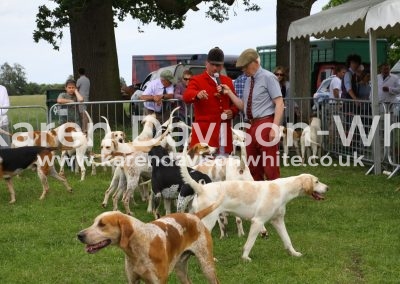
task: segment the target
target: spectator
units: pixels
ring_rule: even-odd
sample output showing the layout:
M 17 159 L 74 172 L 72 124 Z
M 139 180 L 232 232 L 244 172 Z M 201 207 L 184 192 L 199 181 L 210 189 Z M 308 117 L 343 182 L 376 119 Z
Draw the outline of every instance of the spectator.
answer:
M 281 89 L 283 99 L 284 98 L 286 98 L 288 93 L 289 93 L 290 88 L 290 84 L 288 80 L 287 71 L 286 73 L 286 68 L 282 66 L 276 66 L 273 72 L 277 78 Z
M 6 88 L 2 85 L 0 85 L 0 128 L 6 132 L 9 133 L 9 128 L 8 124 L 9 124 L 7 112 L 8 112 L 8 107 L 10 107 L 10 103 L 8 93 Z M 10 136 L 4 133 L 0 133 L 0 148 L 6 148 L 10 147 L 11 141 Z
M 57 101 L 58 104 L 65 104 L 79 102 L 83 102 L 84 100 L 82 96 L 77 89 L 75 80 L 71 79 L 68 79 L 65 84 L 65 92 L 59 94 Z M 59 109 L 60 121 L 61 124 L 67 122 L 72 122 L 80 125 L 79 109 L 79 105 L 72 105 L 68 106 L 63 106 Z
M 358 111 L 357 109 L 360 105 L 359 101 L 358 88 L 358 84 L 359 80 L 357 77 L 357 71 L 361 63 L 361 57 L 356 54 L 352 54 L 347 57 L 346 63 L 348 68 L 343 78 L 342 89 L 341 97 L 347 100 L 343 102 L 344 124 L 344 129 L 347 133 L 350 128 L 354 115 L 356 115 Z
M 247 76 L 243 73 L 234 80 L 234 87 L 237 95 L 241 100 L 243 97 L 244 86 L 247 79 Z M 243 122 L 244 116 L 244 115 L 242 111 L 240 111 L 238 116 L 236 117 L 234 121 L 235 125 L 239 122 Z
M 269 180 L 273 180 L 280 177 L 279 158 L 279 127 L 282 121 L 284 109 L 284 104 L 280 86 L 276 76 L 272 73 L 264 69 L 260 65 L 259 56 L 256 50 L 252 49 L 247 49 L 242 52 L 237 61 L 236 66 L 241 69 L 250 79 L 246 80 L 243 101 L 236 97 L 231 93 L 227 94 L 239 109 L 243 109 L 250 127 L 247 131 L 247 135 L 251 137 L 250 141 L 246 141 L 246 150 L 249 161 L 249 167 L 254 180 L 264 180 L 265 176 Z
M 341 98 L 342 88 L 342 80 L 347 71 L 345 66 L 343 65 L 337 65 L 335 68 L 335 74 L 331 81 L 329 88 L 330 98 L 334 99 L 338 99 Z
M 390 68 L 391 66 L 387 63 L 385 63 L 380 66 L 380 73 L 377 77 L 378 89 L 378 97 L 380 103 L 397 103 L 398 99 L 397 97 L 400 93 L 400 82 L 399 78 L 394 74 L 390 73 Z
M 144 104 L 145 110 L 145 114 L 151 114 L 155 113 L 157 118 L 162 124 L 167 118 L 168 114 L 165 108 L 163 111 L 163 100 L 168 99 L 172 99 L 174 95 L 174 84 L 176 84 L 176 81 L 171 71 L 169 70 L 165 70 L 160 73 L 160 78 L 150 81 L 146 88 L 143 92 L 139 99 L 147 101 Z
M 358 86 L 357 71 L 359 67 L 361 64 L 361 58 L 358 54 L 353 54 L 348 56 L 346 61 L 348 68 L 348 69 L 344 76 L 343 80 L 342 93 L 341 95 L 343 99 L 351 99 L 355 101 L 357 101 L 358 97 Z
M 371 90 L 370 79 L 370 73 L 366 70 L 364 70 L 360 72 L 359 77 L 359 97 L 360 101 L 359 114 L 361 115 L 361 119 L 363 123 L 365 131 L 368 134 L 371 127 L 372 119 L 372 111 L 370 101 Z
M 288 75 L 287 68 L 286 68 L 282 66 L 276 66 L 274 70 L 274 73 L 278 80 L 281 90 L 282 96 L 285 100 L 284 99 L 285 107 L 285 120 L 283 124 L 286 125 L 287 122 L 297 123 L 299 119 L 300 115 L 299 107 L 297 103 L 291 98 L 290 91 L 290 83 L 288 79 Z
M 80 77 L 78 79 L 76 83 L 77 88 L 84 100 L 84 102 L 88 102 L 89 100 L 90 88 L 90 82 L 89 78 L 85 75 L 85 69 L 83 68 L 79 68 L 78 71 Z M 88 118 L 85 112 L 88 107 L 84 104 L 80 105 L 79 106 L 79 110 L 81 118 L 82 124 L 82 131 L 87 134 L 87 130 Z
M 188 111 L 187 110 L 186 104 L 182 102 L 183 96 L 184 93 L 193 75 L 191 71 L 189 70 L 184 70 L 182 76 L 181 80 L 176 84 L 174 91 L 174 98 L 179 100 L 180 109 L 179 112 L 180 119 L 185 122 L 188 123 L 187 119 L 186 119 L 189 115 Z
M 230 92 L 235 96 L 232 80 L 228 77 L 220 74 L 223 68 L 224 62 L 224 53 L 220 48 L 216 47 L 210 50 L 207 56 L 206 65 L 206 70 L 201 74 L 192 77 L 186 90 L 183 96 L 184 103 L 193 103 L 194 107 L 194 120 L 190 147 L 200 142 L 205 142 L 210 146 L 219 148 L 219 154 L 231 153 L 233 149 L 232 141 L 231 120 L 238 112 L 237 107 L 233 105 L 229 97 L 223 94 Z
M 371 89 L 370 82 L 370 73 L 366 70 L 364 70 L 360 72 L 358 76 L 359 81 L 358 84 L 359 99 L 362 100 L 366 101 L 370 100 Z

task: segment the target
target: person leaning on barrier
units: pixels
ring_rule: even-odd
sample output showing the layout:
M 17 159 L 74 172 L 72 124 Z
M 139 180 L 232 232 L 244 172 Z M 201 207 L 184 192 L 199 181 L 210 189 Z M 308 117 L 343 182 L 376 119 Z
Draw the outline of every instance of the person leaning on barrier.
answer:
M 7 112 L 8 112 L 8 108 L 10 104 L 8 93 L 6 88 L 2 85 L 0 85 L 0 128 L 6 132 L 9 132 L 9 125 L 8 127 L 9 122 Z M 0 148 L 8 148 L 10 145 L 11 141 L 10 136 L 4 133 L 0 133 L 0 137 L 2 138 L 0 142 Z
M 346 69 L 348 69 L 343 65 L 337 65 L 335 68 L 335 73 L 330 83 L 329 88 L 329 94 L 330 98 L 334 99 L 338 99 L 341 98 L 342 88 L 342 81 L 347 71 Z
M 160 78 L 150 81 L 148 85 L 139 98 L 141 100 L 145 100 L 144 105 L 145 111 L 145 115 L 151 114 L 155 113 L 157 119 L 162 123 L 166 120 L 169 115 L 166 109 L 163 109 L 163 100 L 172 99 L 174 95 L 174 84 L 176 84 L 176 81 L 171 71 L 169 70 L 165 70 L 160 73 Z
M 84 98 L 82 96 L 79 92 L 76 86 L 76 81 L 72 79 L 68 79 L 65 84 L 65 92 L 59 94 L 57 101 L 58 104 L 65 104 L 77 102 L 83 102 Z M 71 122 L 75 123 L 80 125 L 80 120 L 79 105 L 71 105 L 69 106 L 63 106 L 59 109 L 60 123 Z
M 247 130 L 247 134 L 251 137 L 250 141 L 246 146 L 247 159 L 250 161 L 249 168 L 254 180 L 273 180 L 280 177 L 279 156 L 279 126 L 281 125 L 284 112 L 284 104 L 280 87 L 276 76 L 272 73 L 264 69 L 260 65 L 259 56 L 256 50 L 252 49 L 247 49 L 242 52 L 237 61 L 236 66 L 242 69 L 244 73 L 248 76 L 245 85 L 243 100 L 241 100 L 230 92 L 228 94 L 232 101 L 239 109 L 244 110 L 247 120 L 251 127 Z M 275 141 L 277 143 L 265 143 Z

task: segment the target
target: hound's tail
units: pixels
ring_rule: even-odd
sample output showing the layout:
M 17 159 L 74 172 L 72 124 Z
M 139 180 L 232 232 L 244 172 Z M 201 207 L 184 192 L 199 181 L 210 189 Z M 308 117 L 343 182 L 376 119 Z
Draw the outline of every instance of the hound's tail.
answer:
M 88 133 L 92 133 L 93 131 L 93 122 L 89 113 L 85 110 L 85 115 L 87 116 L 89 124 L 88 125 L 89 129 L 88 130 L 87 129 Z M 107 123 L 108 125 L 108 120 Z
M 203 193 L 203 185 L 198 183 L 190 176 L 187 165 L 188 161 L 187 160 L 187 144 L 185 144 L 182 154 L 182 161 L 180 164 L 180 169 L 182 178 L 184 182 L 185 183 L 186 183 L 193 189 L 195 193 L 199 195 Z
M 219 207 L 223 200 L 225 195 L 223 192 L 219 197 L 217 201 L 211 205 L 196 213 L 195 214 L 199 219 L 203 219 L 205 217 L 213 211 L 218 207 Z
M 170 117 L 169 118 L 162 126 L 164 126 L 165 129 L 163 133 L 159 136 L 150 140 L 152 146 L 156 146 L 161 144 L 162 140 L 170 133 L 171 129 L 172 128 L 168 126 L 172 123 L 173 118 L 173 114 L 178 110 L 180 109 L 180 106 L 178 106 L 170 113 Z
M 107 130 L 106 133 L 107 134 L 112 132 L 110 127 L 108 119 L 104 116 L 100 116 L 106 121 L 107 126 Z

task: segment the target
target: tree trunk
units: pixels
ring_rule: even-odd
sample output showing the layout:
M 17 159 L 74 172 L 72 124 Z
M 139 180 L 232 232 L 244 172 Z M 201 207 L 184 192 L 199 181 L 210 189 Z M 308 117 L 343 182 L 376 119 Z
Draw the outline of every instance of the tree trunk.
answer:
M 89 101 L 98 101 L 121 100 L 120 89 L 118 61 L 114 30 L 112 4 L 112 0 L 89 0 L 84 2 L 80 8 L 75 8 L 70 11 L 70 27 L 72 55 L 75 78 L 78 78 L 78 69 L 81 67 L 85 68 L 86 74 L 90 80 L 91 84 L 90 95 Z M 97 109 L 93 108 L 92 118 L 98 117 Z M 110 117 L 122 117 L 119 115 L 115 116 L 111 113 Z M 102 113 L 106 110 L 101 110 Z
M 290 44 L 287 40 L 288 29 L 291 23 L 291 22 L 310 15 L 311 7 L 316 0 L 277 0 L 277 8 L 276 12 L 277 20 L 277 36 L 276 40 L 277 44 L 277 65 L 289 67 L 290 51 Z M 295 80 L 296 89 L 291 91 L 291 97 L 309 98 L 311 95 L 310 86 L 310 59 L 309 38 L 303 39 L 295 40 L 295 57 L 296 63 L 295 78 L 290 78 L 290 80 Z M 307 100 L 307 103 L 302 104 L 302 120 L 307 122 L 306 117 L 309 117 L 310 111 L 310 105 Z

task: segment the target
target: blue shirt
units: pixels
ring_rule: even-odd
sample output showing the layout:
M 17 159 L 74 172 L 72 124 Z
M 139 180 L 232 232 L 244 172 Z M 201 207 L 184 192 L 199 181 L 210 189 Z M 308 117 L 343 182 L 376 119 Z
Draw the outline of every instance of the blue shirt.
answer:
M 277 77 L 273 73 L 264 69 L 260 67 L 255 74 L 254 77 L 255 78 L 252 99 L 252 112 L 253 118 L 258 118 L 271 115 L 275 113 L 275 104 L 273 101 L 275 98 L 282 97 L 281 89 Z M 249 97 L 251 79 L 249 77 L 245 84 L 243 96 L 244 106 L 244 111 L 247 118 L 247 113 L 246 113 L 248 97 Z

